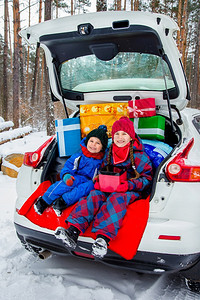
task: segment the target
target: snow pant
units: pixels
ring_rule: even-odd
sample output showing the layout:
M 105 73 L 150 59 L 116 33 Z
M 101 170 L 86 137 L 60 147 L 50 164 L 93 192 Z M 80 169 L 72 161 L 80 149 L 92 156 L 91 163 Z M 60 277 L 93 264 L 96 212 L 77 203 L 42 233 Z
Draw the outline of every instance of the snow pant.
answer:
M 109 239 L 113 239 L 117 236 L 118 231 L 122 224 L 122 222 L 127 210 L 127 206 L 129 205 L 130 201 L 132 202 L 139 197 L 139 194 L 135 192 L 118 193 L 116 192 L 110 194 L 102 192 L 98 190 L 92 190 L 88 196 L 81 199 L 80 200 L 72 211 L 68 218 L 66 220 L 66 224 L 76 226 L 80 231 L 84 233 L 89 226 L 93 220 L 92 228 L 92 232 L 96 233 L 96 235 L 101 234 L 108 237 Z
M 47 204 L 50 205 L 57 199 L 62 196 L 62 197 L 65 202 L 67 206 L 69 206 L 77 202 L 80 198 L 85 196 L 89 194 L 89 193 L 94 187 L 92 180 L 88 180 L 85 182 L 81 183 L 77 186 L 74 186 L 74 184 L 71 186 L 66 185 L 62 180 L 60 180 L 51 185 L 42 197 Z

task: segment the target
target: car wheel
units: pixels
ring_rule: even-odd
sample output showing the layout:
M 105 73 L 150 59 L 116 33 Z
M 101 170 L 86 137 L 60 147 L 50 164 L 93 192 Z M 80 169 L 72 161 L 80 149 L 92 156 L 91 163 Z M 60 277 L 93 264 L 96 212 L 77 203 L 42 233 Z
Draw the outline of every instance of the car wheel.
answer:
M 197 281 L 185 278 L 185 281 L 186 285 L 188 288 L 189 289 L 193 292 L 200 293 L 200 281 Z

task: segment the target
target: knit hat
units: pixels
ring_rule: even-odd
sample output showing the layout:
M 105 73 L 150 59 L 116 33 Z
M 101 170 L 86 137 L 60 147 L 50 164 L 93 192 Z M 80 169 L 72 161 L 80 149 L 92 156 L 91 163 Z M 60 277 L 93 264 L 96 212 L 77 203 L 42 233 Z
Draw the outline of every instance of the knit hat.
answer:
M 104 152 L 106 148 L 108 143 L 108 137 L 106 131 L 107 133 L 107 127 L 105 125 L 101 125 L 96 129 L 92 130 L 86 137 L 85 143 L 87 147 L 88 140 L 92 137 L 95 137 L 99 139 L 101 142 L 103 147 L 102 149 Z
M 135 137 L 135 132 L 133 122 L 127 117 L 121 117 L 119 120 L 115 121 L 112 127 L 112 139 L 114 138 L 114 134 L 118 131 L 123 131 L 127 133 L 134 141 Z

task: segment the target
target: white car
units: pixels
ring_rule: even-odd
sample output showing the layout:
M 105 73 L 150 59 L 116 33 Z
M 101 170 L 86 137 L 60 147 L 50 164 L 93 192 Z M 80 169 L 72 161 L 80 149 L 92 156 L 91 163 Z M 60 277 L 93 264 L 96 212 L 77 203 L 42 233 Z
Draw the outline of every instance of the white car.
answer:
M 44 22 L 21 31 L 21 36 L 30 44 L 37 44 L 44 49 L 48 68 L 53 101 L 60 101 L 64 104 L 64 108 L 68 107 L 77 112 L 73 115 L 79 116 L 79 106 L 87 104 L 127 102 L 132 99 L 143 99 L 151 97 L 155 98 L 156 108 L 156 114 L 165 117 L 165 126 L 163 143 L 171 148 L 166 156 L 155 170 L 150 200 L 150 208 L 148 221 L 136 254 L 132 259 L 127 260 L 110 250 L 101 261 L 106 264 L 132 269 L 139 272 L 154 273 L 180 272 L 185 278 L 189 288 L 196 291 L 200 290 L 200 178 L 200 111 L 186 107 L 191 97 L 181 61 L 181 57 L 177 49 L 173 36 L 178 29 L 176 23 L 169 17 L 164 15 L 142 12 L 121 12 L 103 12 L 71 16 Z M 17 181 L 17 197 L 14 221 L 18 237 L 26 248 L 35 252 L 42 258 L 51 253 L 63 255 L 74 255 L 90 259 L 94 259 L 90 253 L 91 246 L 93 239 L 87 236 L 79 237 L 77 248 L 74 252 L 64 247 L 60 240 L 56 239 L 52 230 L 19 213 L 29 197 L 36 191 L 40 185 L 48 180 L 54 182 L 66 158 L 58 156 L 58 146 L 56 138 L 52 138 L 34 152 L 25 154 L 24 163 L 21 167 Z

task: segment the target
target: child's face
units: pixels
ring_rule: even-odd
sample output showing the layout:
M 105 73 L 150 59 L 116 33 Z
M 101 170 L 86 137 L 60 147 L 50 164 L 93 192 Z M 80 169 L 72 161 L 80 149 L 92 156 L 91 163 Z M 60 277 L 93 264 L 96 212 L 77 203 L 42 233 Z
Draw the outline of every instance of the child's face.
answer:
M 91 152 L 92 153 L 97 153 L 101 151 L 102 149 L 102 144 L 100 140 L 101 139 L 99 139 L 96 137 L 90 137 L 90 139 L 88 141 L 87 146 L 87 150 Z
M 122 131 L 117 131 L 114 135 L 114 143 L 119 147 L 123 147 L 127 145 L 131 140 L 131 138 L 126 132 Z

